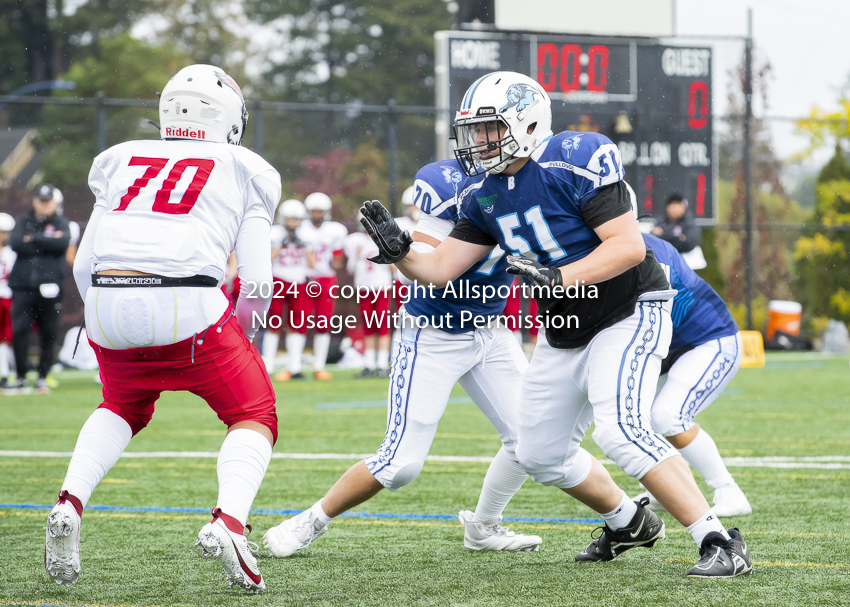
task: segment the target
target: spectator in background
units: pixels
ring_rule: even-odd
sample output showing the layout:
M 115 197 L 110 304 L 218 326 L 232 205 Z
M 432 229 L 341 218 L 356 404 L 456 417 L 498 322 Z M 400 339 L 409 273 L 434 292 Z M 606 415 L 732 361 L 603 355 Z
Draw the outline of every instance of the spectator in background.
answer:
M 13 346 L 18 374 L 17 380 L 8 387 L 14 390 L 26 387 L 27 356 L 32 325 L 37 319 L 40 342 L 39 378 L 34 386 L 39 394 L 49 394 L 46 377 L 54 361 L 53 349 L 59 327 L 62 293 L 66 270 L 66 254 L 70 241 L 70 229 L 68 220 L 56 212 L 58 205 L 53 186 L 44 183 L 33 192 L 33 208 L 28 214 L 18 217 L 10 238 L 10 244 L 17 257 L 15 264 L 9 277 L 9 286 L 12 291 Z
M 660 219 L 651 233 L 669 242 L 682 255 L 689 253 L 701 244 L 701 229 L 687 211 L 689 202 L 680 194 L 674 193 L 667 199 L 665 216 Z
M 8 244 L 8 236 L 15 226 L 15 219 L 7 213 L 0 213 L 0 389 L 7 389 L 10 370 L 10 365 L 12 358 L 10 344 L 13 334 L 12 327 L 11 304 L 12 292 L 8 285 L 8 278 L 14 264 L 16 255 Z

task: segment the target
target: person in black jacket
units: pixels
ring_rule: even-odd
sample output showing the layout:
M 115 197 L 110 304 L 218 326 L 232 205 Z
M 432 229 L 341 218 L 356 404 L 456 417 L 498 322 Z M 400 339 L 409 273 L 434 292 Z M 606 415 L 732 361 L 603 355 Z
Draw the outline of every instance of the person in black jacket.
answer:
M 659 220 L 652 233 L 668 242 L 681 254 L 688 253 L 701 244 L 701 229 L 687 212 L 688 204 L 686 199 L 680 194 L 673 194 L 667 199 L 665 216 Z
M 54 345 L 59 326 L 63 285 L 65 280 L 66 264 L 65 255 L 70 239 L 69 221 L 57 212 L 56 189 L 51 185 L 45 184 L 38 187 L 33 193 L 33 210 L 17 218 L 15 226 L 10 235 L 10 245 L 17 254 L 17 259 L 8 280 L 12 293 L 13 346 L 19 379 L 9 388 L 18 389 L 27 386 L 25 375 L 28 368 L 27 359 L 29 340 L 33 322 L 37 320 L 40 342 L 39 378 L 35 387 L 39 393 L 49 393 L 46 377 L 54 361 Z

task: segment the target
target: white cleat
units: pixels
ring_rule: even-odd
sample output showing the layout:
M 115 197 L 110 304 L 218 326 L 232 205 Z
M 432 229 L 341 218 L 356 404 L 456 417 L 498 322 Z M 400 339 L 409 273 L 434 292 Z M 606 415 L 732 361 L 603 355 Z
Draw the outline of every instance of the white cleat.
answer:
M 46 538 L 44 560 L 44 566 L 49 576 L 59 585 L 71 586 L 77 582 L 80 573 L 79 542 L 81 523 L 81 519 L 71 503 L 65 502 L 54 506 L 49 515 L 46 528 Z
M 266 590 L 266 585 L 258 569 L 256 559 L 253 553 L 258 550 L 257 544 L 246 539 L 244 535 L 232 532 L 218 516 L 213 521 L 205 525 L 199 532 L 195 546 L 201 547 L 203 557 L 213 557 L 219 560 L 225 572 L 228 583 L 232 586 L 238 586 L 250 593 L 259 593 Z
M 463 510 L 458 513 L 458 520 L 464 527 L 464 544 L 467 549 L 483 551 L 512 551 L 516 552 L 537 551 L 542 543 L 542 538 L 535 535 L 529 535 L 517 534 L 509 529 L 497 523 L 487 525 L 482 523 L 474 522 L 474 512 Z
M 293 517 L 270 529 L 265 533 L 263 543 L 270 551 L 273 556 L 280 558 L 290 556 L 298 550 L 303 549 L 326 532 L 329 526 L 323 526 L 312 514 L 312 509 L 309 509 Z
M 739 516 L 751 514 L 752 508 L 748 500 L 743 492 L 737 484 L 733 484 L 715 488 L 713 498 L 713 511 L 719 517 Z
M 637 495 L 630 499 L 635 502 L 640 502 L 641 498 L 646 498 L 650 501 L 645 507 L 654 512 L 665 512 L 665 509 L 648 490 L 643 490 L 645 491 Z

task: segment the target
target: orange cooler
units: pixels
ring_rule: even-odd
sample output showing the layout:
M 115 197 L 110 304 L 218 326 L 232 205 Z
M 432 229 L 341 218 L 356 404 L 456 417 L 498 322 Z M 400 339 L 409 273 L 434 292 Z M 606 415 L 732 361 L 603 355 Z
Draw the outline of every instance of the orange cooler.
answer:
M 768 319 L 766 333 L 766 340 L 772 340 L 776 331 L 779 330 L 794 336 L 798 336 L 800 331 L 801 318 L 802 314 L 802 305 L 796 302 L 775 300 L 768 303 Z

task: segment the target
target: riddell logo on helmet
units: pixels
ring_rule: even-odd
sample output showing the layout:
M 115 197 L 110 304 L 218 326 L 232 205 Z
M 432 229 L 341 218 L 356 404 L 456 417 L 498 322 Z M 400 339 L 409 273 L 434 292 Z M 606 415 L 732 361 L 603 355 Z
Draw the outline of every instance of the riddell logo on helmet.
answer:
M 165 127 L 165 137 L 182 137 L 196 139 L 205 139 L 205 131 L 186 128 L 177 128 Z

